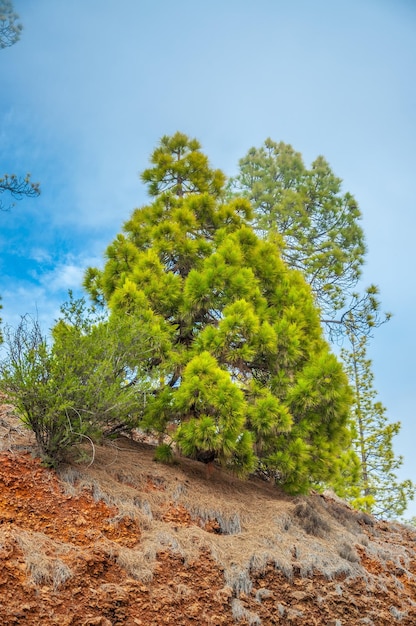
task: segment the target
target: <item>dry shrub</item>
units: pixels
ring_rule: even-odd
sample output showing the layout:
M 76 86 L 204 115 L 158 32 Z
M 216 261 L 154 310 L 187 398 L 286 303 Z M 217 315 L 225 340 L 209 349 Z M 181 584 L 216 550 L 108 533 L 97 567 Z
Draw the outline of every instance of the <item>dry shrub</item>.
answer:
M 326 537 L 330 531 L 330 526 L 307 501 L 297 504 L 293 512 L 296 519 L 306 533 L 320 538 Z
M 335 501 L 326 501 L 326 508 L 328 512 L 337 522 L 350 529 L 356 526 L 358 522 L 357 513 L 356 511 L 352 510 L 345 505 L 340 504 Z
M 356 519 L 359 524 L 365 525 L 367 526 L 374 527 L 375 523 L 375 521 L 373 517 L 363 511 L 358 511 L 356 515 Z

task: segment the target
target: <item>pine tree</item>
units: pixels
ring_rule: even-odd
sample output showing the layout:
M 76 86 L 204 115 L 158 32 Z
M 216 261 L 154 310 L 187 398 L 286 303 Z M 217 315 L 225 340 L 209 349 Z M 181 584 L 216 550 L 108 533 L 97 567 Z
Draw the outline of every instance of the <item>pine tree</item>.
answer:
M 361 213 L 354 197 L 349 193 L 342 193 L 342 180 L 335 175 L 324 157 L 318 155 L 309 169 L 305 166 L 301 154 L 295 151 L 291 145 L 267 139 L 260 148 L 251 148 L 239 162 L 239 174 L 230 181 L 229 190 L 249 198 L 254 210 L 253 225 L 259 235 L 265 238 L 274 237 L 276 232 L 283 238 L 282 257 L 290 267 L 300 270 L 311 287 L 321 312 L 321 319 L 331 339 L 345 334 L 345 320 L 352 310 L 357 324 L 361 318 L 364 328 L 369 308 L 374 325 L 380 323 L 379 305 L 376 286 L 372 285 L 362 294 L 356 293 L 356 286 L 360 277 L 366 251 L 364 235 L 361 225 Z
M 229 193 L 234 190 L 250 199 L 254 209 L 253 225 L 259 235 L 271 241 L 278 234 L 283 238 L 282 256 L 290 267 L 299 269 L 311 287 L 316 301 L 321 311 L 321 322 L 331 340 L 336 342 L 341 338 L 354 338 L 353 353 L 344 352 L 354 395 L 354 413 L 350 419 L 350 427 L 355 433 L 355 445 L 338 458 L 338 471 L 331 484 L 340 495 L 348 495 L 355 504 L 384 515 L 397 514 L 403 511 L 412 492 L 411 481 L 398 482 L 395 472 L 402 463 L 401 457 L 395 458 L 391 441 L 401 426 L 388 423 L 383 405 L 374 401 L 368 385 L 372 380 L 370 364 L 361 353 L 372 331 L 390 318 L 390 314 L 381 315 L 378 288 L 372 284 L 361 295 L 356 291 L 366 250 L 363 230 L 360 225 L 361 214 L 353 195 L 341 191 L 341 179 L 335 176 L 324 157 L 316 158 L 309 169 L 305 166 L 301 155 L 289 145 L 267 139 L 261 148 L 252 148 L 239 163 L 239 172 L 229 185 Z M 351 362 L 361 369 L 359 377 Z
M 395 455 L 393 448 L 393 440 L 400 430 L 400 422 L 390 422 L 387 417 L 385 407 L 377 399 L 377 393 L 373 386 L 374 378 L 371 368 L 371 360 L 367 358 L 368 335 L 356 337 L 351 325 L 348 335 L 351 350 L 342 349 L 342 356 L 354 390 L 354 402 L 353 406 L 354 430 L 353 447 L 360 461 L 358 482 L 345 485 L 343 495 L 355 506 L 377 516 L 387 518 L 398 517 L 406 510 L 408 501 L 414 498 L 415 488 L 411 480 L 399 481 L 396 472 L 402 466 L 403 458 Z
M 107 251 L 104 269 L 89 268 L 84 284 L 96 301 L 132 317 L 139 315 L 153 324 L 155 339 L 162 333 L 171 340 L 165 356 L 147 363 L 147 375 L 152 384 L 152 391 L 141 417 L 141 426 L 163 433 L 168 428 L 176 427 L 175 439 L 184 454 L 206 460 L 215 459 L 242 474 L 251 472 L 257 463 L 289 491 L 303 491 L 333 475 L 341 453 L 348 444 L 348 421 L 350 392 L 342 367 L 330 350 L 323 336 L 318 313 L 309 287 L 299 272 L 287 268 L 281 257 L 281 239 L 266 241 L 259 238 L 249 223 L 252 213 L 248 200 L 237 197 L 225 202 L 225 176 L 210 166 L 197 141 L 177 132 L 173 137 L 163 137 L 142 177 L 154 199 L 150 205 L 135 210 Z

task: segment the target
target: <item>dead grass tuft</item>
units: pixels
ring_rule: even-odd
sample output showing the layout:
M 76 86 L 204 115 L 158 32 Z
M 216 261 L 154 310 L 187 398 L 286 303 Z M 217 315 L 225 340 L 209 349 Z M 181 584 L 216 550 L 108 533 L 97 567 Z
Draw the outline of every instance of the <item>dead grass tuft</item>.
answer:
M 339 548 L 339 555 L 344 559 L 352 563 L 357 563 L 361 560 L 360 559 L 356 551 L 353 546 L 352 546 L 348 543 L 344 542 Z
M 55 590 L 65 584 L 73 575 L 72 571 L 67 564 L 57 556 L 61 553 L 68 554 L 68 546 L 50 540 L 47 536 L 42 533 L 29 533 L 24 531 L 20 531 L 16 536 L 16 542 L 22 550 L 27 570 L 33 583 L 37 585 L 52 585 Z
M 191 515 L 194 519 L 200 520 L 205 525 L 210 525 L 210 523 L 214 522 L 214 528 L 218 529 L 218 534 L 227 535 L 235 535 L 241 533 L 241 523 L 239 514 L 235 513 L 227 514 L 222 511 L 202 508 L 199 504 L 198 506 L 193 506 L 190 511 Z
M 238 622 L 244 620 L 250 626 L 256 626 L 262 624 L 260 617 L 256 613 L 252 612 L 245 608 L 242 602 L 238 599 L 234 598 L 231 602 L 232 613 L 234 620 Z
M 116 556 L 116 563 L 125 570 L 128 576 L 136 580 L 143 582 L 149 582 L 152 580 L 157 553 L 156 546 L 148 542 L 147 545 L 132 549 L 133 548 L 120 547 Z
M 322 538 L 327 536 L 330 531 L 330 526 L 315 509 L 308 502 L 304 501 L 296 505 L 293 513 L 296 519 L 306 533 L 313 536 Z
M 407 613 L 399 610 L 394 606 L 391 606 L 389 609 L 390 614 L 392 615 L 394 619 L 400 622 L 404 618 L 407 616 Z
M 225 579 L 226 585 L 232 589 L 234 597 L 239 598 L 241 594 L 250 595 L 253 585 L 250 577 L 248 568 L 241 569 L 234 565 L 232 565 L 225 573 Z
M 255 598 L 258 603 L 261 603 L 263 600 L 273 596 L 273 594 L 269 589 L 265 588 L 259 588 L 255 594 Z

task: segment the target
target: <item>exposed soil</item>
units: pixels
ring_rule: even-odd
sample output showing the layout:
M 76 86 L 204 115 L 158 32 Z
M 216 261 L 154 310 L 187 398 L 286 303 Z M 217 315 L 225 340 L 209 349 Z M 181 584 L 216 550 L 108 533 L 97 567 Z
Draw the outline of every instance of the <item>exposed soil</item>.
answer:
M 6 404 L 0 407 L 0 623 L 4 626 L 19 624 L 72 626 L 195 625 L 274 624 L 338 626 L 416 624 L 416 529 L 398 524 L 389 524 L 354 511 L 330 493 L 292 499 L 267 483 L 255 479 L 243 482 L 217 468 L 209 476 L 203 465 L 180 457 L 174 466 L 160 465 L 153 460 L 154 449 L 149 443 L 122 438 L 92 450 L 87 447 L 77 452 L 79 457 L 57 472 L 44 468 L 36 457 L 33 439 Z

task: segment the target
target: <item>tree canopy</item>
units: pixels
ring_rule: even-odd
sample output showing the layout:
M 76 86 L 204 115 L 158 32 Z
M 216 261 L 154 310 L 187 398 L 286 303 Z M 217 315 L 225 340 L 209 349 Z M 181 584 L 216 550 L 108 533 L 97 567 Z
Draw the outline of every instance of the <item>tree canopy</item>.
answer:
M 326 160 L 321 155 L 313 162 L 311 168 L 307 169 L 300 154 L 289 145 L 282 142 L 277 143 L 268 138 L 260 148 L 252 148 L 239 163 L 239 173 L 232 182 L 238 193 L 250 198 L 255 212 L 255 229 L 263 233 L 279 232 L 284 238 L 285 244 L 281 254 L 289 266 L 300 270 L 319 297 L 320 307 L 331 302 L 338 308 L 342 302 L 344 290 L 355 284 L 359 276 L 365 250 L 364 237 L 359 221 L 361 216 L 357 203 L 351 194 L 341 194 L 341 180 L 335 176 Z
M 141 426 L 162 433 L 173 426 L 175 440 L 183 453 L 198 458 L 215 458 L 244 475 L 260 465 L 289 491 L 303 491 L 331 476 L 337 469 L 337 460 L 349 441 L 348 421 L 350 392 L 345 374 L 324 338 L 311 289 L 299 271 L 288 268 L 282 258 L 282 241 L 279 235 L 268 241 L 259 238 L 250 224 L 252 209 L 249 200 L 239 197 L 225 201 L 225 176 L 218 170 L 212 169 L 198 142 L 180 133 L 164 138 L 151 156 L 151 167 L 142 172 L 142 180 L 148 184 L 153 203 L 136 210 L 107 250 L 104 269 L 88 268 L 84 284 L 96 301 L 133 319 L 138 315 L 151 323 L 155 340 L 165 340 L 165 355 L 147 360 L 147 374 L 153 390 L 140 417 Z
M 359 321 L 363 328 L 369 329 L 369 321 L 374 326 L 380 323 L 378 295 L 378 289 L 372 284 L 361 296 L 355 290 L 360 278 L 366 250 L 364 234 L 360 224 L 361 213 L 354 197 L 349 193 L 342 193 L 342 180 L 335 175 L 324 157 L 318 156 L 313 162 L 310 168 L 306 167 L 300 153 L 295 151 L 291 145 L 267 139 L 260 148 L 251 148 L 239 162 L 239 172 L 228 184 L 229 193 L 247 197 L 253 206 L 253 225 L 257 233 L 264 238 L 274 237 L 277 232 L 282 237 L 284 244 L 281 250 L 282 257 L 290 267 L 300 270 L 311 287 L 321 312 L 321 318 L 331 338 L 344 334 L 350 311 L 354 313 L 356 325 Z
M 362 292 L 358 289 L 366 249 L 359 208 L 353 196 L 342 192 L 341 183 L 322 156 L 317 157 L 309 169 L 305 166 L 301 155 L 288 144 L 267 139 L 260 148 L 251 148 L 239 162 L 239 173 L 229 182 L 228 191 L 231 197 L 236 193 L 249 199 L 254 209 L 253 225 L 259 236 L 271 242 L 279 234 L 283 240 L 282 257 L 290 267 L 300 270 L 310 286 L 321 312 L 321 323 L 331 341 L 353 341 L 352 353 L 345 349 L 340 352 L 351 381 L 354 397 L 351 426 L 354 435 L 352 448 L 339 458 L 339 475 L 332 484 L 339 494 L 347 496 L 357 506 L 382 515 L 400 514 L 405 509 L 408 498 L 413 496 L 411 481 L 398 482 L 395 471 L 402 464 L 402 458 L 394 455 L 392 439 L 399 429 L 399 423 L 389 423 L 381 404 L 373 401 L 373 391 L 368 387 L 372 379 L 370 362 L 365 359 L 365 345 L 375 328 L 391 318 L 390 314 L 381 314 L 378 288 L 372 284 Z

